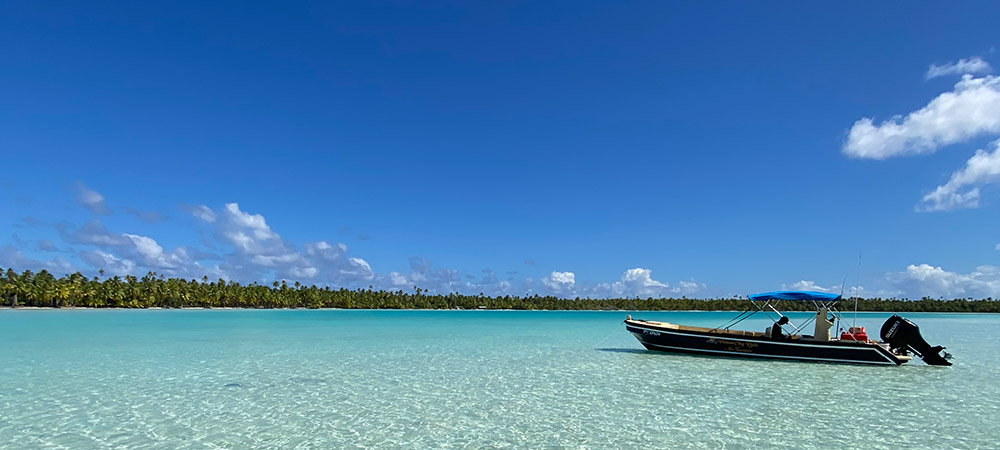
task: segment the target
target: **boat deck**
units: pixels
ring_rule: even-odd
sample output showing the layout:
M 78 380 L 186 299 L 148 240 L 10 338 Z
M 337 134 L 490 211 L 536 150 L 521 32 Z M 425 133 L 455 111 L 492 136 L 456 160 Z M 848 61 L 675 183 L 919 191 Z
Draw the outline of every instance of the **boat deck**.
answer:
M 644 324 L 657 327 L 685 331 L 692 331 L 713 333 L 726 334 L 730 334 L 736 336 L 749 336 L 764 337 L 766 333 L 749 331 L 714 328 L 701 327 L 673 324 L 674 323 L 634 319 L 625 321 L 640 324 Z M 798 335 L 793 336 L 798 338 Z

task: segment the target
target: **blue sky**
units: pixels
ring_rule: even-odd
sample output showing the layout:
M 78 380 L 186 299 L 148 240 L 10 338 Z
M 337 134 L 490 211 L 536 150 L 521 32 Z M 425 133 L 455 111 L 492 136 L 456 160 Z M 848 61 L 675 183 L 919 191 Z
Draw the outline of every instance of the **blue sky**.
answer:
M 866 296 L 1000 297 L 1000 153 L 1000 87 L 994 2 L 943 9 L 932 3 L 868 4 L 616 2 L 368 3 L 81 3 L 9 2 L 0 7 L 0 147 L 5 169 L 0 186 L 0 267 L 142 275 L 148 271 L 189 278 L 218 277 L 246 282 L 284 279 L 346 287 L 427 288 L 435 292 L 712 297 L 785 288 L 834 289 L 854 285 L 862 252 L 861 282 Z

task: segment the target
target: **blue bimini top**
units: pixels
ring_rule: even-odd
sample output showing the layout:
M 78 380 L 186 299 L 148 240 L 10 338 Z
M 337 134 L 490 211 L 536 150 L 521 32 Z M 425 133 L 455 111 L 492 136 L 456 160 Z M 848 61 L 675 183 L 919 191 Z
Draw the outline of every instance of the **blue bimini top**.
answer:
M 838 300 L 842 297 L 836 294 L 812 291 L 777 291 L 773 292 L 749 295 L 750 299 L 754 301 L 783 300 L 811 301 L 830 302 Z

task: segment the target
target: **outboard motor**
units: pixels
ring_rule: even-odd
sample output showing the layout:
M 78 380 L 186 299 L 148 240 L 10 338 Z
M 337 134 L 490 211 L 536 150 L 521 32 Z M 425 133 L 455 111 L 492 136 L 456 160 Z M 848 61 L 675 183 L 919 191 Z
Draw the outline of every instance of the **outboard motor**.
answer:
M 943 356 L 939 354 L 945 347 L 939 346 L 930 346 L 922 337 L 916 324 L 897 315 L 893 315 L 882 325 L 880 334 L 883 341 L 889 344 L 892 350 L 908 349 L 919 356 L 929 365 L 941 365 L 948 366 L 953 365 L 949 360 L 952 356 L 945 351 Z

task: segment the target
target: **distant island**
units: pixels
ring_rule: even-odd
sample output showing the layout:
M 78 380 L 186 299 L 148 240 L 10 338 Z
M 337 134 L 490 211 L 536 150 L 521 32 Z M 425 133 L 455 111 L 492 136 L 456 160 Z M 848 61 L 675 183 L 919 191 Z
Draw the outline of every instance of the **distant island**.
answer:
M 581 298 L 569 299 L 550 296 L 497 296 L 450 294 L 431 294 L 415 285 L 412 292 L 367 289 L 338 289 L 275 281 L 270 286 L 254 283 L 247 285 L 221 279 L 217 281 L 171 278 L 151 272 L 139 279 L 135 276 L 87 277 L 78 272 L 58 278 L 44 270 L 36 273 L 28 270 L 19 273 L 9 268 L 0 278 L 0 306 L 16 307 L 151 308 L 245 308 L 249 309 L 302 308 L 375 309 L 495 309 L 518 310 L 653 310 L 674 311 L 697 310 L 714 311 L 747 309 L 746 298 L 617 298 L 599 299 Z M 925 297 L 919 300 L 870 298 L 858 300 L 858 310 L 892 312 L 1000 312 L 1000 301 L 992 299 L 934 299 Z M 811 310 L 812 305 L 804 302 L 785 302 L 783 310 Z

